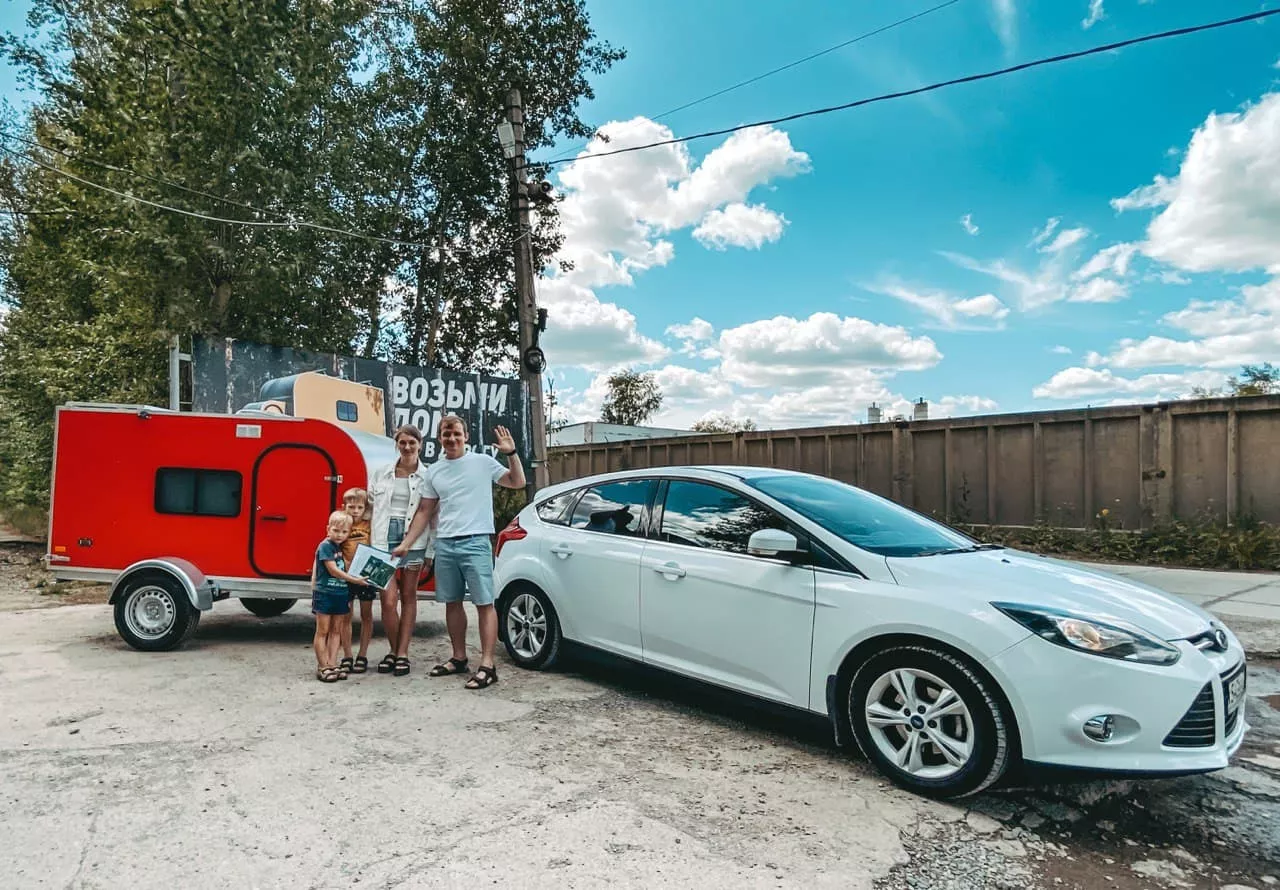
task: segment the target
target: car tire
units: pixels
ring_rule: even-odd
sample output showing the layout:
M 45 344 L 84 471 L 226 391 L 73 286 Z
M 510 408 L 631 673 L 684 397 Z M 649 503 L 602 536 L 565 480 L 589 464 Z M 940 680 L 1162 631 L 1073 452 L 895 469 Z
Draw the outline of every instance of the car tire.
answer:
M 916 793 L 937 798 L 958 798 L 978 793 L 999 781 L 1013 759 L 1012 725 L 990 680 L 986 679 L 962 659 L 946 651 L 926 646 L 898 646 L 875 654 L 861 664 L 851 679 L 845 699 L 846 715 L 861 752 L 894 782 Z
M 128 645 L 140 651 L 168 651 L 178 646 L 192 635 L 198 626 L 202 614 L 192 604 L 183 586 L 173 577 L 166 575 L 148 575 L 132 579 L 126 583 L 114 605 L 114 620 L 118 632 Z
M 297 600 L 289 598 L 241 598 L 240 602 L 244 608 L 259 618 L 272 618 L 283 614 L 293 607 Z
M 543 670 L 552 667 L 559 658 L 562 640 L 562 636 L 557 614 L 550 600 L 543 591 L 531 585 L 520 585 L 504 595 L 499 605 L 499 633 L 509 656 L 519 667 L 534 670 Z

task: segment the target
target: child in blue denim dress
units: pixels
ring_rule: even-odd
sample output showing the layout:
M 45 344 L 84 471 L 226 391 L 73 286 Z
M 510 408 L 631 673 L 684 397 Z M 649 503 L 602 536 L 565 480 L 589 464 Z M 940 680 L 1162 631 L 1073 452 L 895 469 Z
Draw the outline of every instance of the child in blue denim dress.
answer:
M 335 682 L 346 677 L 346 671 L 340 671 L 336 664 L 341 643 L 342 617 L 350 613 L 348 584 L 366 585 L 365 579 L 345 572 L 346 564 L 341 548 L 350 533 L 353 522 L 352 517 L 344 511 L 335 511 L 329 515 L 326 538 L 317 547 L 312 576 L 312 610 L 316 617 L 316 631 L 312 642 L 317 661 L 317 678 L 323 682 Z

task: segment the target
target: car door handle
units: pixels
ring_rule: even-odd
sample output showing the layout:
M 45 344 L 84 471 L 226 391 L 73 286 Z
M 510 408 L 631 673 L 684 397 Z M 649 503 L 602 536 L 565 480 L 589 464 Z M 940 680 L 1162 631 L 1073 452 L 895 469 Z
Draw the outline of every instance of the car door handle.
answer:
M 573 554 L 573 550 L 569 547 L 564 545 L 550 547 L 550 552 L 562 558 L 567 558 Z
M 686 571 L 677 564 L 673 562 L 669 562 L 664 564 L 654 566 L 654 571 L 667 577 L 676 578 L 681 578 L 686 575 Z
M 287 516 L 280 514 L 262 514 L 261 519 L 265 521 L 269 521 L 282 522 L 287 520 Z

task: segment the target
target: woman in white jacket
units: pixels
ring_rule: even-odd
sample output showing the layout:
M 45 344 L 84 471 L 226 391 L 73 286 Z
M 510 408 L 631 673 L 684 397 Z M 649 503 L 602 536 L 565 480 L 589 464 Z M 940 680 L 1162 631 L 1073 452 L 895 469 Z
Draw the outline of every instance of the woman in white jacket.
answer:
M 398 460 L 379 469 L 372 476 L 368 488 L 373 510 L 371 529 L 371 545 L 389 552 L 401 543 L 420 500 L 420 485 L 426 469 L 420 462 L 422 432 L 414 425 L 403 425 L 395 431 L 394 439 L 399 455 Z M 433 558 L 434 529 L 429 527 L 412 545 L 399 570 L 381 594 L 381 616 L 391 650 L 377 666 L 378 672 L 403 676 L 410 673 L 411 667 L 408 652 L 416 624 L 418 582 L 426 563 Z

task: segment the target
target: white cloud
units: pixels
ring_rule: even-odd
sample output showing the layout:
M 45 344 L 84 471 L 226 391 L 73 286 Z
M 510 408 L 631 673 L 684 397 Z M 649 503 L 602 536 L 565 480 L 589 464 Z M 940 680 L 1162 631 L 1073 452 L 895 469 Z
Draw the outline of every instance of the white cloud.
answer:
M 775 242 L 781 238 L 786 221 L 783 216 L 760 205 L 748 205 L 734 202 L 721 210 L 712 210 L 693 231 L 693 237 L 706 246 L 722 250 L 730 246 L 757 249 L 767 242 Z
M 1280 278 L 1264 284 L 1241 288 L 1239 299 L 1213 302 L 1193 301 L 1186 308 L 1165 314 L 1161 322 L 1197 339 L 1177 339 L 1165 336 L 1150 336 L 1143 339 L 1125 339 L 1118 342 L 1110 354 L 1097 362 L 1128 369 L 1168 366 L 1185 366 L 1218 369 L 1234 368 L 1242 364 L 1280 360 Z
M 714 335 L 714 328 L 711 323 L 699 317 L 694 317 L 689 323 L 672 325 L 666 328 L 665 333 L 670 336 L 683 340 L 697 342 L 710 340 Z
M 942 255 L 963 268 L 990 276 L 1011 286 L 1019 309 L 1032 310 L 1066 299 L 1069 294 L 1068 277 L 1065 257 L 1060 254 L 1051 255 L 1042 261 L 1036 272 L 1026 272 L 1004 259 L 985 262 L 957 253 L 942 251 Z
M 1240 113 L 1211 114 L 1193 135 L 1176 178 L 1156 177 L 1153 183 L 1112 202 L 1117 210 L 1163 207 L 1149 225 L 1143 253 L 1188 272 L 1265 270 L 1280 273 L 1280 93 L 1270 93 Z
M 1039 249 L 1044 253 L 1060 253 L 1076 245 L 1089 235 L 1089 230 L 1084 227 L 1062 230 L 1053 240 Z
M 1190 279 L 1180 273 L 1166 270 L 1158 273 L 1158 279 L 1161 283 L 1173 285 L 1186 285 L 1191 283 Z
M 1048 220 L 1043 228 L 1034 231 L 1032 239 L 1029 246 L 1039 246 L 1046 242 L 1055 232 L 1061 221 L 1061 217 L 1053 217 Z
M 1009 308 L 992 294 L 985 294 L 967 299 L 955 297 L 945 292 L 918 290 L 893 282 L 868 287 L 868 290 L 893 297 L 921 309 L 946 328 L 955 329 L 966 327 L 968 319 L 989 319 L 998 323 L 1009 315 Z M 990 329 L 988 325 L 981 329 Z
M 980 233 L 980 229 L 973 221 L 971 213 L 966 213 L 960 220 L 960 224 L 969 236 L 975 236 Z
M 969 317 L 986 317 L 999 320 L 1008 316 L 1009 310 L 1001 301 L 992 294 L 989 293 L 957 301 L 952 305 L 956 312 Z
M 1087 17 L 1082 22 L 1082 27 L 1087 30 L 1091 28 L 1106 17 L 1104 7 L 1103 0 L 1090 0 Z
M 1128 274 L 1132 259 L 1141 246 L 1136 243 L 1118 243 L 1100 250 L 1087 262 L 1072 274 L 1073 278 L 1080 280 L 1087 279 L 1108 272 L 1123 278 Z
M 780 236 L 784 220 L 760 204 L 746 205 L 749 193 L 777 178 L 808 171 L 809 157 L 793 148 L 786 133 L 767 126 L 736 132 L 696 164 L 685 145 L 673 145 L 596 160 L 591 154 L 672 138 L 669 128 L 643 118 L 607 124 L 603 129 L 610 141 L 596 140 L 559 174 L 566 195 L 560 206 L 564 245 L 555 260 L 573 265 L 568 271 L 557 271 L 539 284 L 539 300 L 548 310 L 549 324 L 542 343 L 553 366 L 574 365 L 596 370 L 661 361 L 671 350 L 639 332 L 634 314 L 616 304 L 600 300 L 596 288 L 633 285 L 635 274 L 670 263 L 675 249 L 664 235 L 682 228 L 697 227 L 699 240 L 720 248 L 732 245 L 756 246 Z
M 664 400 L 670 400 L 687 404 L 692 403 L 721 402 L 733 396 L 733 388 L 716 371 L 706 372 L 675 365 L 668 365 L 653 372 L 655 379 L 664 395 Z
M 1151 184 L 1137 188 L 1124 197 L 1112 199 L 1111 206 L 1118 212 L 1161 207 L 1170 203 L 1176 195 L 1177 187 L 1176 181 L 1157 173 Z
M 1068 299 L 1072 302 L 1091 303 L 1106 303 L 1115 302 L 1123 299 L 1129 294 L 1126 286 L 1111 279 L 1099 277 L 1090 280 L 1073 290 Z
M 1214 372 L 1166 373 L 1149 374 L 1134 378 L 1117 376 L 1111 370 L 1076 367 L 1057 372 L 1049 381 L 1034 388 L 1034 398 L 1069 400 L 1102 395 L 1127 395 L 1131 400 L 1137 398 L 1148 399 L 1177 398 L 1187 395 L 1196 387 L 1213 388 L 1221 385 L 1225 379 L 1225 374 Z
M 548 329 L 542 336 L 543 346 L 551 360 L 558 366 L 577 366 L 597 370 L 632 364 L 646 364 L 659 361 L 671 352 L 665 345 L 639 334 L 634 314 L 612 303 L 600 302 L 590 290 L 572 284 L 565 280 L 554 278 L 541 283 L 538 300 L 548 311 Z
M 1072 349 L 1064 345 L 1055 345 L 1050 351 L 1056 354 L 1068 355 L 1072 353 Z
M 830 385 L 853 378 L 863 380 L 875 378 L 875 371 L 902 369 L 923 369 L 937 364 L 943 357 L 930 337 L 913 337 L 905 328 L 875 323 L 854 317 L 840 317 L 832 313 L 821 312 L 804 319 L 782 316 L 753 322 L 723 331 L 718 345 L 722 356 L 721 373 L 724 379 L 739 385 L 758 387 L 785 385 L 804 387 Z
M 1017 47 L 1017 16 L 1014 0 L 991 0 L 991 4 L 995 27 L 997 33 L 1006 53 L 1011 54 Z

